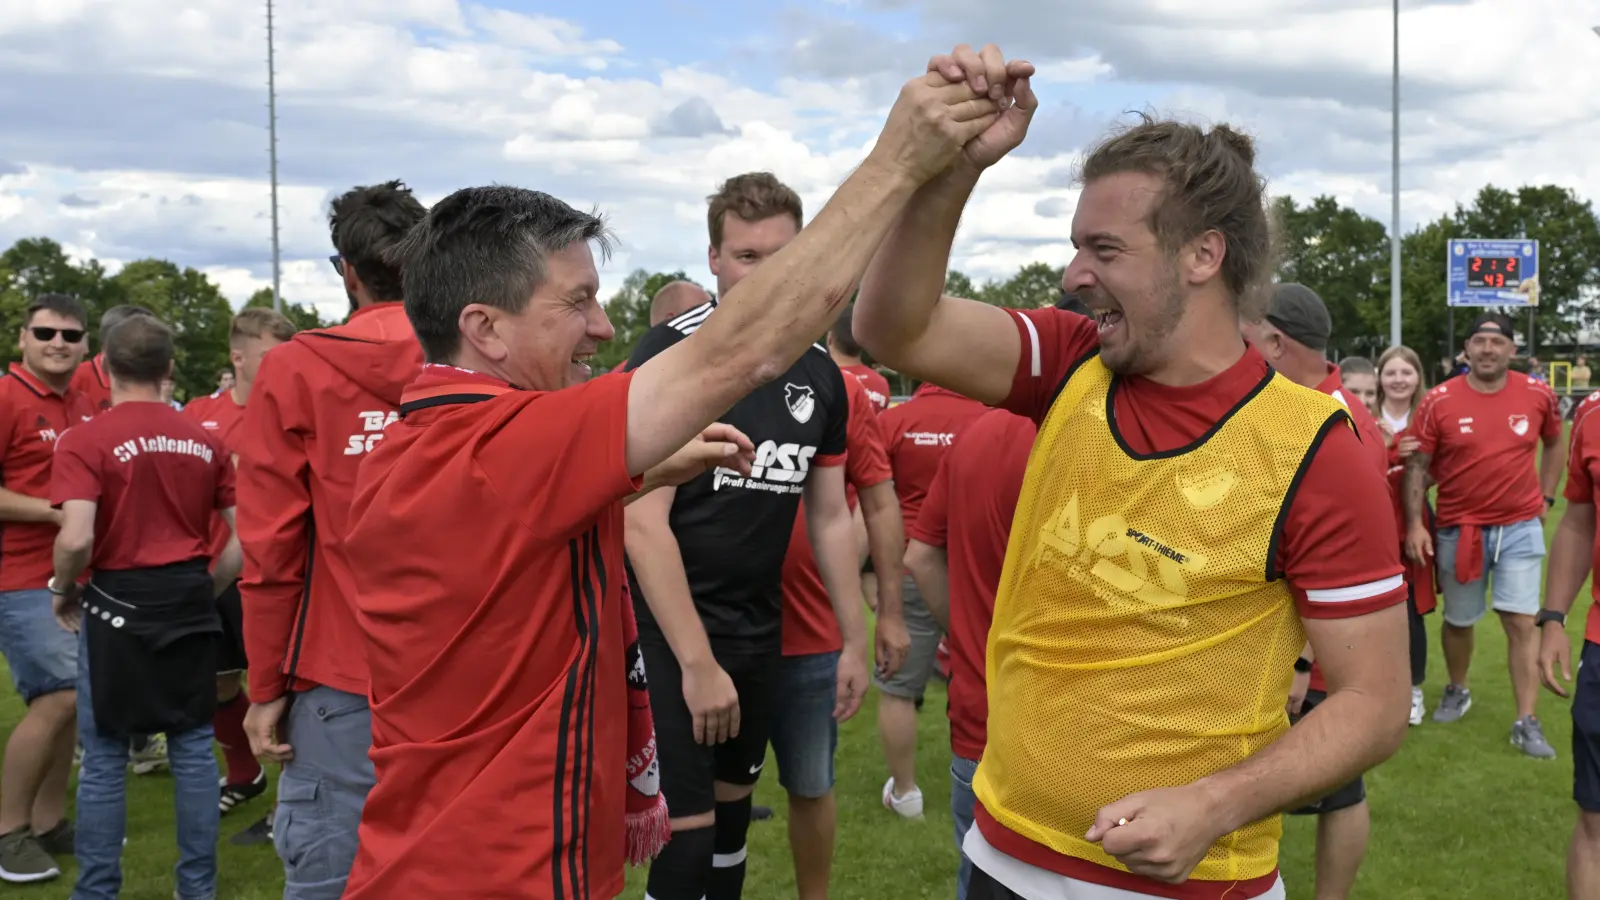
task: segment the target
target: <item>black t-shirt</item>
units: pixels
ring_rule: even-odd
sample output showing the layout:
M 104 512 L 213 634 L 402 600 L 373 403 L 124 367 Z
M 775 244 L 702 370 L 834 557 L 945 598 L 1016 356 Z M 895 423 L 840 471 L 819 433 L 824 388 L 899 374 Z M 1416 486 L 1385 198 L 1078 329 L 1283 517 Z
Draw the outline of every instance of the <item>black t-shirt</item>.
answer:
M 724 468 L 711 471 L 677 488 L 669 520 L 681 552 L 690 592 L 713 647 L 730 652 L 777 652 L 781 642 L 781 572 L 807 475 L 816 464 L 842 461 L 846 448 L 848 404 L 843 375 L 824 348 L 814 345 L 783 375 L 746 396 L 718 420 L 742 430 L 756 446 L 756 459 L 749 478 Z M 715 310 L 715 300 L 653 328 L 642 337 L 627 365 L 632 370 L 689 335 Z M 661 635 L 630 563 L 628 572 L 641 633 Z

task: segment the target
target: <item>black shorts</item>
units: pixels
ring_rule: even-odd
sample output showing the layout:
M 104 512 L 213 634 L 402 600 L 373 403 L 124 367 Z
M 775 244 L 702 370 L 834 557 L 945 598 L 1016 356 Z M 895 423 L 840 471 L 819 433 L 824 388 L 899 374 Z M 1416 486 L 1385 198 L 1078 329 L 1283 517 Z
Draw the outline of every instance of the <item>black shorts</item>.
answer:
M 216 640 L 217 656 L 217 675 L 244 671 L 248 668 L 243 635 L 242 604 L 239 583 L 237 579 L 216 601 L 223 630 Z
M 1573 725 L 1572 741 L 1574 765 L 1573 798 L 1580 808 L 1587 812 L 1600 813 L 1600 645 L 1586 640 L 1583 644 L 1576 677 L 1576 687 L 1571 706 Z
M 755 785 L 765 764 L 767 746 L 772 729 L 781 654 L 777 648 L 765 653 L 731 653 L 713 649 L 718 663 L 730 677 L 739 696 L 740 728 L 738 736 L 714 747 L 701 744 L 694 740 L 693 721 L 683 695 L 682 672 L 669 646 L 662 639 L 641 635 L 640 643 L 649 689 L 661 774 L 661 789 L 671 816 L 677 818 L 712 812 L 715 808 L 714 782 L 738 785 Z
M 1290 812 L 1291 815 L 1317 815 L 1330 813 L 1357 805 L 1364 801 L 1366 796 L 1363 776 L 1358 776 L 1355 780 L 1341 787 L 1317 801 Z M 1307 714 L 1328 697 L 1325 691 L 1308 690 L 1300 715 L 1291 720 L 1295 721 Z

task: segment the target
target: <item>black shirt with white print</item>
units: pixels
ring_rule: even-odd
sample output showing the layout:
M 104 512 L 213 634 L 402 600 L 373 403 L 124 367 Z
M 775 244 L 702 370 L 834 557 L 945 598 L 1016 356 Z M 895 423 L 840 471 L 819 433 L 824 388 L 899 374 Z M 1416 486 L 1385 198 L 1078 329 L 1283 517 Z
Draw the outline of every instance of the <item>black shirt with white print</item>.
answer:
M 782 566 L 808 474 L 817 460 L 845 456 L 848 404 L 843 375 L 824 348 L 815 344 L 784 374 L 746 396 L 717 420 L 740 429 L 756 446 L 756 457 L 750 477 L 720 467 L 678 487 L 668 520 L 680 550 L 690 592 L 713 648 L 730 653 L 779 653 L 781 643 Z M 627 365 L 632 370 L 689 335 L 714 313 L 715 300 L 652 328 L 641 338 Z M 628 573 L 641 635 L 662 636 L 630 563 Z

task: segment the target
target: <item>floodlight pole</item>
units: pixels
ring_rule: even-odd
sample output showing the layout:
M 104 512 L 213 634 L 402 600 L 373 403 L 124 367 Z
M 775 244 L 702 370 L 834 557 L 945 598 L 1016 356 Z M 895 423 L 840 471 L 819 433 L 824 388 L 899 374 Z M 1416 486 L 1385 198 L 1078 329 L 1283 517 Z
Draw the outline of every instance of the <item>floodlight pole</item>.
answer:
M 1392 169 L 1391 192 L 1392 196 L 1391 227 L 1391 281 L 1390 346 L 1401 345 L 1401 259 L 1400 204 L 1400 85 L 1399 0 L 1394 0 L 1393 7 L 1392 129 Z
M 273 310 L 281 313 L 282 306 L 280 274 L 279 212 L 278 201 L 278 170 L 276 148 L 275 65 L 273 19 L 273 0 L 266 0 L 267 21 L 268 102 L 269 116 L 269 154 L 271 197 Z

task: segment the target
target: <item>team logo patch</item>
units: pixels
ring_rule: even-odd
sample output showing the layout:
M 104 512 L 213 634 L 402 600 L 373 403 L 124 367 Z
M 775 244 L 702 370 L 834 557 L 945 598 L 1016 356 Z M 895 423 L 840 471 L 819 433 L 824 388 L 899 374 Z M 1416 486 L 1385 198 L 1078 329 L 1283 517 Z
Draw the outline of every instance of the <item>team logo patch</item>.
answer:
M 810 420 L 815 410 L 816 403 L 813 388 L 809 386 L 797 386 L 791 383 L 785 383 L 785 399 L 790 412 L 797 421 L 803 424 Z
M 1509 415 L 1509 424 L 1511 429 L 1516 435 L 1521 436 L 1525 435 L 1529 428 L 1529 421 L 1527 415 L 1517 414 Z
M 1194 509 L 1206 509 L 1221 503 L 1231 492 L 1238 482 L 1233 460 L 1225 455 L 1202 450 L 1194 454 L 1182 466 L 1176 477 L 1177 485 L 1185 498 Z

